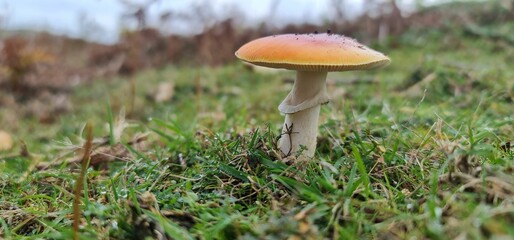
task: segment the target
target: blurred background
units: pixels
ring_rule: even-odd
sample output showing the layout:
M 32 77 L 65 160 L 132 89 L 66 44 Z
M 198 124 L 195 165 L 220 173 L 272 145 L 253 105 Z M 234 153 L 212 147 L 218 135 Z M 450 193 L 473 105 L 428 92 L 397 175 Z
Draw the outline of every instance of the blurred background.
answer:
M 208 96 L 217 101 L 228 94 L 243 96 L 244 88 L 257 89 L 251 80 L 239 81 L 254 76 L 242 74 L 242 65 L 233 54 L 242 44 L 258 37 L 283 33 L 308 33 L 329 31 L 349 36 L 391 56 L 393 63 L 379 75 L 359 75 L 358 80 L 364 82 L 384 82 L 388 84 L 375 89 L 379 95 L 381 89 L 402 91 L 421 82 L 436 82 L 441 85 L 433 94 L 459 93 L 475 88 L 472 82 L 484 83 L 483 79 L 509 79 L 508 62 L 514 62 L 514 0 L 466 1 L 422 0 L 250 0 L 245 1 L 227 0 L 39 0 L 0 0 L 0 127 L 22 135 L 31 132 L 31 126 L 41 131 L 37 124 L 59 123 L 62 114 L 71 112 L 70 118 L 81 116 L 98 116 L 105 121 L 103 106 L 98 110 L 98 100 L 106 102 L 105 95 L 112 95 L 111 102 L 114 113 L 125 107 L 135 118 L 142 119 L 164 112 L 183 112 L 187 106 L 200 110 L 190 113 L 193 120 L 202 114 L 201 109 L 216 109 L 216 114 L 207 115 L 225 116 L 226 111 L 214 105 L 207 108 L 199 99 L 196 106 L 190 106 L 188 99 Z M 274 120 L 280 118 L 273 103 L 262 108 Z M 277 91 L 276 96 L 270 99 L 278 104 L 287 91 Z M 79 88 L 93 83 L 112 82 L 96 88 Z M 234 111 L 257 101 L 246 99 L 245 105 L 234 107 Z M 163 106 L 150 103 L 174 102 L 163 111 Z M 240 85 L 228 89 L 227 79 Z M 345 75 L 344 79 L 357 80 L 353 75 Z M 290 77 L 283 77 L 286 84 L 291 84 Z M 93 110 L 85 110 L 89 101 Z M 261 122 L 270 119 L 259 115 Z M 279 86 L 280 81 L 273 81 L 274 86 Z M 455 82 L 454 76 L 464 80 Z M 444 54 L 446 60 L 437 59 Z M 336 86 L 345 82 L 335 81 Z
M 210 1 L 206 0 L 82 0 L 78 1 L 60 0 L 48 0 L 40 1 L 22 0 L 12 1 L 2 0 L 0 4 L 0 64 L 0 86 L 6 87 L 7 82 L 13 88 L 40 86 L 55 88 L 72 85 L 102 76 L 133 74 L 139 70 L 167 65 L 199 65 L 218 66 L 235 61 L 233 52 L 246 41 L 266 35 L 284 33 L 305 33 L 330 30 L 335 33 L 348 35 L 366 44 L 377 44 L 389 48 L 399 47 L 405 39 L 399 38 L 407 31 L 415 35 L 417 31 L 429 30 L 450 31 L 461 29 L 470 35 L 489 35 L 487 26 L 494 28 L 496 23 L 513 21 L 513 0 L 481 1 L 401 0 L 255 0 L 242 2 L 233 0 Z M 510 34 L 508 26 L 504 33 L 496 32 L 491 34 Z

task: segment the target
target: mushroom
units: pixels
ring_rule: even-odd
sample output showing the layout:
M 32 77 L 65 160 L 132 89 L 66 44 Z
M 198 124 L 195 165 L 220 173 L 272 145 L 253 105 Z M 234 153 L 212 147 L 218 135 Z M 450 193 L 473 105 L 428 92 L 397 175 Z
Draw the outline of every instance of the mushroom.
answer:
M 286 115 L 279 146 L 285 157 L 291 155 L 312 158 L 315 152 L 320 109 L 320 105 L 330 102 L 326 89 L 326 80 L 327 72 L 336 71 L 367 70 L 387 65 L 391 61 L 388 57 L 359 43 L 355 40 L 341 35 L 327 33 L 319 34 L 287 34 L 264 37 L 247 43 L 237 50 L 235 54 L 240 60 L 253 64 L 273 68 L 283 68 L 297 71 L 297 76 L 292 90 L 278 107 L 279 111 Z

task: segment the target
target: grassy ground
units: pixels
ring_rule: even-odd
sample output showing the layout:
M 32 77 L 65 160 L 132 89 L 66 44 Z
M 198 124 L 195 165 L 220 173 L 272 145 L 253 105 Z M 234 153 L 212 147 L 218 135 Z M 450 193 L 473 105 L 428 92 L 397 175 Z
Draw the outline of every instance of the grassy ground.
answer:
M 353 239 L 362 238 L 393 239 L 398 238 L 473 239 L 514 236 L 514 155 L 512 145 L 514 133 L 514 70 L 511 65 L 514 46 L 504 42 L 482 38 L 463 38 L 460 33 L 424 32 L 407 34 L 398 39 L 398 47 L 389 49 L 375 47 L 389 55 L 394 62 L 386 68 L 371 72 L 330 73 L 329 81 L 333 102 L 322 107 L 320 131 L 316 156 L 312 161 L 300 164 L 280 158 L 275 145 L 283 120 L 276 108 L 291 87 L 292 72 L 266 75 L 249 71 L 240 64 L 215 69 L 172 67 L 144 72 L 130 79 L 107 79 L 76 89 L 73 95 L 73 110 L 51 125 L 41 125 L 32 119 L 21 119 L 7 129 L 26 142 L 30 154 L 18 154 L 19 148 L 0 156 L 0 238 L 36 238 L 69 239 L 72 235 L 74 189 L 81 168 L 76 163 L 83 154 L 80 150 L 86 139 L 85 123 L 90 122 L 96 139 L 90 168 L 86 171 L 81 202 L 80 234 L 83 239 L 118 239 L 166 236 L 176 239 Z M 175 82 L 175 93 L 171 101 L 153 104 L 146 95 L 161 82 Z M 8 112 L 0 110 L 0 116 L 7 117 Z

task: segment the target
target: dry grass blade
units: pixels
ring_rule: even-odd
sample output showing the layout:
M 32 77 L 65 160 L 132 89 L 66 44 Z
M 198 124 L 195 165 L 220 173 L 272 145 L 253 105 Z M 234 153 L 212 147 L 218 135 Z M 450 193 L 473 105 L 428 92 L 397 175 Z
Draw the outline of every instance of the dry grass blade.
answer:
M 87 140 L 84 145 L 84 151 L 85 149 L 84 155 L 82 159 L 82 165 L 80 173 L 76 182 L 75 191 L 74 196 L 75 194 L 73 205 L 73 236 L 75 240 L 79 240 L 79 228 L 81 212 L 80 207 L 80 198 L 83 184 L 88 165 L 90 159 L 92 148 L 92 139 L 93 141 L 92 132 L 92 127 L 89 122 L 86 128 L 87 130 Z
M 480 176 L 476 177 L 475 176 L 460 172 L 455 172 L 450 175 L 449 173 L 441 175 L 438 181 L 443 182 L 456 184 L 460 184 L 459 191 L 462 192 L 467 190 L 477 192 L 485 192 L 489 197 L 504 200 L 514 201 L 513 194 L 514 196 L 514 186 L 510 179 L 503 179 L 500 177 L 491 175 L 483 177 Z

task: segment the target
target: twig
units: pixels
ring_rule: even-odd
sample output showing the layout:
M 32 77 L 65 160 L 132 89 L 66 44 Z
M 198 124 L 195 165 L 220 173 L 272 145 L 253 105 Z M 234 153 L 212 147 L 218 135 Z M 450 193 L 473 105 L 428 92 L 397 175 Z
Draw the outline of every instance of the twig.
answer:
M 293 122 L 289 127 L 286 122 L 285 127 L 286 131 L 282 133 L 279 135 L 279 139 L 284 135 L 288 135 L 289 139 L 290 148 L 287 154 L 281 151 L 284 156 L 287 157 L 291 155 L 292 147 L 293 149 L 292 142 L 291 134 L 295 133 L 299 133 L 297 132 L 293 132 Z

